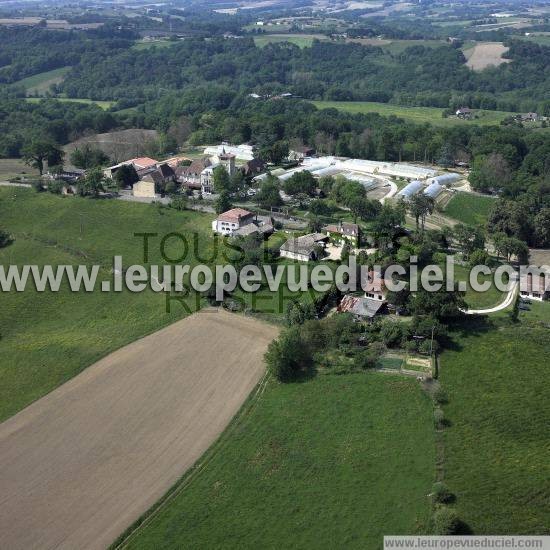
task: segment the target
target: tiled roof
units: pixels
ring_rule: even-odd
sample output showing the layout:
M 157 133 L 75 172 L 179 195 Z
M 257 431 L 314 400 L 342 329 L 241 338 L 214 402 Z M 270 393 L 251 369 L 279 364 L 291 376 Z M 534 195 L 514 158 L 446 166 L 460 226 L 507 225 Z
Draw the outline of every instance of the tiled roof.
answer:
M 365 291 L 370 292 L 385 292 L 386 288 L 384 279 L 379 272 L 374 271 L 370 271 L 367 276 L 367 280 L 363 279 L 361 281 L 361 286 Z
M 156 165 L 159 162 L 149 157 L 138 157 L 140 158 L 135 158 L 130 160 L 129 162 L 140 168 L 145 168 Z
M 334 233 L 339 233 L 344 235 L 357 236 L 359 232 L 359 226 L 356 224 L 344 222 L 339 225 L 334 224 L 330 224 L 324 227 L 322 231 Z
M 237 223 L 243 218 L 253 215 L 252 213 L 244 209 L 240 208 L 234 208 L 230 210 L 223 213 L 218 216 L 218 221 L 224 221 Z

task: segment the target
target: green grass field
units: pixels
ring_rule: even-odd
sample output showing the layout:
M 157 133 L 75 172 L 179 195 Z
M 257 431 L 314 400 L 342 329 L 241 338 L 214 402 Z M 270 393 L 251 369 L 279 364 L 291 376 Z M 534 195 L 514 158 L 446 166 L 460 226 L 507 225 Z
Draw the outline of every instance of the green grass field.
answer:
M 137 50 L 142 50 L 149 49 L 154 47 L 163 48 L 171 46 L 177 43 L 177 41 L 164 39 L 158 40 L 138 40 L 132 47 L 132 49 Z
M 497 305 L 503 301 L 505 293 L 499 290 L 493 285 L 486 292 L 478 292 L 473 290 L 469 282 L 470 272 L 469 268 L 459 265 L 455 265 L 455 281 L 467 281 L 467 287 L 465 300 L 469 308 L 476 309 L 480 309 L 489 308 Z M 491 280 L 491 276 L 483 276 L 479 275 L 478 279 L 480 283 Z
M 547 384 L 550 361 L 549 330 L 528 322 L 531 316 L 529 311 L 518 324 L 509 323 L 504 314 L 489 324 L 470 322 L 463 332 L 455 334 L 454 349 L 444 352 L 441 359 L 440 379 L 450 401 L 443 409 L 450 425 L 444 432 L 445 454 L 444 472 L 447 485 L 457 496 L 456 507 L 460 516 L 475 534 L 550 534 L 548 519 L 550 515 L 550 473 L 548 427 L 550 423 L 550 403 Z M 550 321 L 550 304 L 536 304 L 545 310 L 546 322 Z M 543 314 L 537 306 L 537 316 Z
M 390 44 L 384 45 L 383 44 L 383 48 L 389 52 L 394 55 L 398 55 L 405 51 L 407 48 L 415 46 L 422 46 L 430 48 L 436 48 L 448 45 L 445 41 L 435 40 L 392 40 Z
M 69 102 L 87 104 L 94 104 L 105 110 L 109 109 L 113 105 L 117 102 L 113 101 L 100 101 L 92 100 L 84 98 L 72 98 L 60 97 L 52 98 L 58 101 L 65 102 Z M 26 100 L 33 103 L 37 103 L 43 100 L 44 98 L 27 97 Z
M 470 121 L 454 118 L 443 118 L 442 115 L 444 109 L 432 107 L 409 107 L 384 103 L 370 102 L 326 101 L 311 101 L 318 109 L 335 108 L 346 112 L 367 114 L 368 113 L 377 113 L 383 116 L 395 116 L 411 122 L 414 122 L 419 124 L 428 123 L 438 126 L 458 126 L 467 124 L 490 125 L 495 125 L 505 118 L 512 115 L 513 113 L 498 111 L 476 111 L 479 118 Z
M 271 43 L 275 43 L 290 42 L 302 48 L 309 47 L 313 44 L 314 39 L 324 40 L 328 39 L 323 35 L 311 35 L 303 34 L 305 35 L 295 34 L 275 34 L 271 35 L 265 35 L 254 37 L 254 41 L 257 47 L 263 47 Z
M 129 540 L 129 548 L 340 548 L 377 549 L 381 547 L 383 534 L 415 533 L 426 524 L 430 511 L 428 495 L 434 476 L 434 438 L 432 404 L 415 380 L 372 373 L 340 376 L 322 375 L 303 383 L 281 385 L 272 381 L 257 402 L 249 402 L 233 424 L 200 462 L 203 466 L 182 485 L 183 489 Z
M 40 94 L 48 91 L 52 85 L 61 83 L 64 77 L 71 68 L 70 66 L 40 73 L 23 79 L 16 82 L 15 84 L 24 86 L 28 95 Z
M 488 196 L 484 196 L 463 192 L 459 192 L 454 195 L 445 208 L 444 214 L 465 224 L 472 225 L 485 225 L 492 207 L 495 203 L 495 198 Z
M 71 292 L 65 283 L 60 292 L 38 292 L 29 286 L 25 292 L 1 292 L 0 297 L 0 379 L 0 422 L 61 384 L 107 353 L 184 316 L 187 312 L 181 304 L 173 301 L 171 313 L 166 313 L 166 296 L 149 290 L 140 293 Z M 142 262 L 142 240 L 133 236 L 134 232 L 152 231 L 162 235 L 176 230 L 186 235 L 199 234 L 200 252 L 206 256 L 213 249 L 209 229 L 210 217 L 196 212 L 179 212 L 168 209 L 159 210 L 151 205 L 55 196 L 19 188 L 0 188 L 0 226 L 16 236 L 13 244 L 0 250 L 0 264 L 73 264 L 102 265 L 99 280 L 112 280 L 111 268 L 114 254 L 123 255 L 123 266 Z M 150 248 L 150 263 L 163 264 L 159 250 L 160 236 Z M 169 254 L 176 256 L 182 251 L 179 241 L 170 239 L 168 246 Z M 196 264 L 190 239 L 191 248 L 185 263 Z M 195 308 L 195 294 L 188 298 L 189 307 Z

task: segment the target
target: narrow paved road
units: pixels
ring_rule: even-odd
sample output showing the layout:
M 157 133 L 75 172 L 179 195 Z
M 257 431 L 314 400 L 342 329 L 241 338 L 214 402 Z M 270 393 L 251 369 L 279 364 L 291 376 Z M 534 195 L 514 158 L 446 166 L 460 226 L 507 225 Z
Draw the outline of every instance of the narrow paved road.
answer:
M 462 310 L 464 314 L 473 315 L 479 315 L 488 314 L 500 311 L 505 309 L 512 304 L 514 300 L 519 286 L 519 282 L 517 280 L 513 282 L 512 287 L 507 294 L 504 300 L 499 304 L 490 308 L 482 309 L 472 309 Z

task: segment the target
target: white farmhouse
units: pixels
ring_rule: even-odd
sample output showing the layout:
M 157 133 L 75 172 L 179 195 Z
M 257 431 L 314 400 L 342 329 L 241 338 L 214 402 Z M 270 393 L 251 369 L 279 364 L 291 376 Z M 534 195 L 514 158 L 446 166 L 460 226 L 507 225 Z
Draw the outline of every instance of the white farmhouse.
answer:
M 253 213 L 241 208 L 234 208 L 221 214 L 212 222 L 212 230 L 216 233 L 224 235 L 231 235 L 236 231 L 245 226 L 252 223 L 254 220 L 254 215 Z

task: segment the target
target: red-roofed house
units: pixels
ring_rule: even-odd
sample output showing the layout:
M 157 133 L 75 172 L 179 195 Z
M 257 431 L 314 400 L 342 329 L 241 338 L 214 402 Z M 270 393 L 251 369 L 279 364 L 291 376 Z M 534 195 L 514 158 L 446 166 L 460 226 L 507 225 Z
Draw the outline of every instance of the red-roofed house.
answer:
M 225 235 L 230 235 L 234 232 L 242 227 L 251 223 L 254 221 L 254 214 L 242 208 L 234 208 L 221 214 L 212 222 L 212 231 Z

